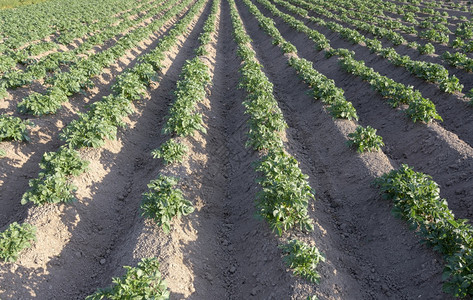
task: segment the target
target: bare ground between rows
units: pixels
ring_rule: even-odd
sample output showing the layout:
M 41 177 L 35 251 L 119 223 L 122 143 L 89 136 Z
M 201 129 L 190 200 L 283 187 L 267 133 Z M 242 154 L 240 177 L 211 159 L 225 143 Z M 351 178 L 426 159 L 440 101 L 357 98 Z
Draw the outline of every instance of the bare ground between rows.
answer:
M 277 299 L 281 297 L 289 298 L 293 293 L 293 280 L 286 271 L 277 248 L 277 241 L 270 233 L 266 225 L 254 218 L 255 211 L 253 203 L 256 191 L 255 176 L 251 164 L 258 156 L 244 147 L 247 129 L 242 102 L 245 96 L 242 91 L 237 89 L 239 60 L 236 55 L 236 46 L 232 39 L 228 4 L 223 0 L 215 64 L 215 71 L 207 108 L 202 110 L 208 125 L 207 134 L 190 139 L 190 148 L 194 150 L 189 155 L 191 170 L 184 180 L 188 197 L 197 200 L 197 210 L 182 222 L 182 226 L 175 226 L 170 238 L 163 240 L 159 231 L 150 229 L 149 224 L 138 222 L 133 230 L 132 238 L 127 238 L 122 257 L 123 264 L 144 256 L 157 255 L 163 262 L 162 267 L 171 289 L 171 299 Z M 133 259 L 128 249 L 133 244 Z
M 18 221 L 25 218 L 27 210 L 32 205 L 22 206 L 20 202 L 21 197 L 28 188 L 28 181 L 36 177 L 40 170 L 38 165 L 46 151 L 56 151 L 61 143 L 58 135 L 66 125 L 79 117 L 78 113 L 84 113 L 89 109 L 90 105 L 111 93 L 111 87 L 116 81 L 116 77 L 126 70 L 131 68 L 138 62 L 138 58 L 150 52 L 157 44 L 161 37 L 165 36 L 172 27 L 184 13 L 184 11 L 167 22 L 162 28 L 147 39 L 139 44 L 137 48 L 130 50 L 110 67 L 105 69 L 102 75 L 93 79 L 95 87 L 89 90 L 87 94 L 78 94 L 71 97 L 56 114 L 31 119 L 36 126 L 31 128 L 30 135 L 31 141 L 27 143 L 6 141 L 0 143 L 0 148 L 7 150 L 7 155 L 0 160 L 0 182 L 2 186 L 2 192 L 0 196 L 0 228 L 14 220 Z M 17 103 L 26 95 L 17 96 Z
M 156 170 L 162 169 L 162 163 L 152 159 L 149 153 L 162 138 L 159 133 L 167 107 L 171 100 L 171 92 L 184 61 L 192 56 L 192 50 L 196 45 L 197 37 L 202 29 L 204 18 L 210 13 L 208 4 L 202 15 L 190 25 L 192 29 L 190 35 L 179 38 L 179 46 L 170 51 L 165 65 L 170 66 L 159 83 L 150 92 L 150 99 L 135 103 L 137 113 L 131 116 L 128 122 L 130 128 L 120 132 L 119 141 L 108 141 L 102 149 L 88 149 L 81 151 L 84 157 L 91 162 L 89 172 L 76 180 L 78 201 L 68 205 L 48 206 L 30 209 L 27 221 L 38 227 L 38 239 L 33 248 L 25 252 L 17 263 L 2 264 L 0 271 L 2 278 L 0 285 L 0 297 L 21 299 L 35 297 L 43 299 L 82 299 L 99 287 L 103 287 L 105 282 L 110 282 L 112 273 L 119 269 L 122 275 L 121 265 L 112 265 L 117 254 L 115 250 L 121 237 L 126 235 L 137 221 L 139 202 L 148 182 L 156 176 Z
M 387 146 L 383 149 L 389 158 L 397 162 L 397 164 L 406 163 L 420 171 L 431 175 L 441 188 L 441 195 L 449 201 L 450 207 L 459 218 L 473 218 L 473 208 L 470 203 L 470 193 L 473 183 L 471 179 L 471 167 L 473 163 L 473 151 L 468 140 L 464 141 L 454 133 L 447 130 L 452 126 L 441 127 L 450 122 L 446 120 L 428 125 L 414 123 L 400 110 L 392 109 L 380 95 L 372 89 L 368 83 L 363 81 L 358 77 L 345 73 L 338 65 L 337 58 L 333 57 L 327 60 L 323 57 L 323 53 L 304 46 L 311 42 L 301 34 L 294 35 L 292 30 L 281 26 L 282 34 L 295 44 L 301 55 L 314 62 L 316 69 L 335 81 L 337 86 L 343 88 L 346 98 L 353 103 L 360 117 L 360 124 L 365 126 L 369 125 L 379 130 L 378 134 L 382 136 Z M 374 58 L 365 52 L 360 53 L 360 45 L 351 46 L 335 37 L 332 44 L 352 50 L 356 49 L 358 55 L 357 59 L 365 60 L 368 64 L 384 75 L 388 75 L 395 80 L 404 81 L 409 80 L 413 81 L 418 79 L 403 79 L 406 75 L 404 70 L 392 70 L 390 65 L 378 58 Z M 461 121 L 455 118 L 455 122 Z M 473 137 L 469 131 L 468 135 Z
M 405 223 L 391 216 L 389 203 L 382 200 L 378 190 L 371 185 L 374 179 L 396 166 L 382 152 L 359 155 L 346 146 L 346 135 L 354 130 L 355 124 L 349 121 L 333 120 L 324 109 L 322 104 L 306 94 L 308 87 L 300 82 L 295 71 L 287 65 L 287 60 L 259 27 L 244 5 L 239 1 L 239 5 L 251 37 L 256 43 L 257 52 L 271 81 L 275 84 L 275 93 L 290 128 L 288 132 L 289 150 L 299 161 L 304 172 L 310 176 L 310 184 L 315 188 L 317 200 L 310 213 L 320 226 L 310 237 L 326 255 L 329 262 L 320 266 L 323 277 L 317 292 L 322 299 L 446 299 L 450 297 L 441 293 L 443 263 L 439 255 L 419 243 L 419 239 L 407 227 Z M 284 37 L 293 42 L 298 34 L 275 21 Z M 315 63 L 316 69 L 328 69 L 327 60 Z M 261 6 L 257 5 L 265 15 L 270 16 Z

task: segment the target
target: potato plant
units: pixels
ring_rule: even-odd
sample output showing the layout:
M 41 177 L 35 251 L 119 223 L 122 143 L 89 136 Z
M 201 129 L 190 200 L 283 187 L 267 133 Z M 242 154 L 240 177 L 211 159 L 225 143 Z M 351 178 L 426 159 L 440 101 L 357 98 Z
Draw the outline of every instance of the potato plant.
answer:
M 393 201 L 393 214 L 405 220 L 416 233 L 422 237 L 424 243 L 433 247 L 437 251 L 444 255 L 446 263 L 444 270 L 443 277 L 447 280 L 444 284 L 444 290 L 458 297 L 464 297 L 473 294 L 473 279 L 470 274 L 473 266 L 473 227 L 465 220 L 455 218 L 452 212 L 448 207 L 446 199 L 440 199 L 440 189 L 430 176 L 415 171 L 407 165 L 402 165 L 398 170 L 394 170 L 381 176 L 375 181 L 375 185 L 379 187 L 385 198 Z
M 307 245 L 307 244 L 296 239 L 294 239 L 279 247 L 283 252 L 285 256 L 284 260 L 287 266 L 293 270 L 294 274 L 302 277 L 313 283 L 319 283 L 321 276 L 316 270 L 317 267 L 320 262 L 324 262 L 325 258 L 319 251 L 316 247 Z
M 152 154 L 153 158 L 163 158 L 165 163 L 165 164 L 180 163 L 183 161 L 184 157 L 188 151 L 188 147 L 179 142 L 174 139 L 170 139 L 164 143 L 157 149 L 153 150 L 151 154 Z
M 24 223 L 21 225 L 13 221 L 6 230 L 0 233 L 0 259 L 1 259 L 7 262 L 15 262 L 18 258 L 21 251 L 27 248 L 31 247 L 32 242 L 36 240 L 36 228 L 28 223 Z
M 349 147 L 354 147 L 359 153 L 368 152 L 379 151 L 384 145 L 382 138 L 376 134 L 376 130 L 370 126 L 365 127 L 357 126 L 355 132 L 348 134 L 348 139 L 347 143 Z
M 123 277 L 116 277 L 112 278 L 113 286 L 103 289 L 99 289 L 93 294 L 86 297 L 86 300 L 93 300 L 108 299 L 112 300 L 131 299 L 149 299 L 162 300 L 169 299 L 170 293 L 159 269 L 159 263 L 157 258 L 144 258 L 138 263 L 137 267 L 124 266 L 126 273 Z
M 185 199 L 181 190 L 176 187 L 178 183 L 178 178 L 161 175 L 156 179 L 151 181 L 148 185 L 149 191 L 144 193 L 143 194 L 143 199 L 141 204 L 142 216 L 153 220 L 162 228 L 165 233 L 169 233 L 171 229 L 171 223 L 172 219 L 187 215 L 194 211 L 193 205 L 190 201 Z
M 35 125 L 30 121 L 24 121 L 20 118 L 6 115 L 0 115 L 0 141 L 8 140 L 19 141 L 30 141 L 28 134 L 28 127 Z
M 23 205 L 29 202 L 39 205 L 50 203 L 68 202 L 75 199 L 72 193 L 76 188 L 71 182 L 71 177 L 80 175 L 87 170 L 88 162 L 81 159 L 78 152 L 72 149 L 63 146 L 58 152 L 49 152 L 45 153 L 39 165 L 42 170 L 39 174 L 37 178 L 31 179 L 29 182 L 30 189 L 22 196 L 21 202 Z

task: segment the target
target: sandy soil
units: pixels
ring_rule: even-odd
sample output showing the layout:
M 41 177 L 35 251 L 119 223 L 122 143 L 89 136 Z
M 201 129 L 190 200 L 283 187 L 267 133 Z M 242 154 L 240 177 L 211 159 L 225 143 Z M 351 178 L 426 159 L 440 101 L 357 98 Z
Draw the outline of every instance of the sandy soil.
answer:
M 124 265 L 135 265 L 143 257 L 157 256 L 173 299 L 304 299 L 311 294 L 323 299 L 451 299 L 441 292 L 443 262 L 442 257 L 420 243 L 419 239 L 403 222 L 391 216 L 391 204 L 383 199 L 371 184 L 376 177 L 404 163 L 431 175 L 441 188 L 441 194 L 458 217 L 472 218 L 473 207 L 469 202 L 473 192 L 473 128 L 472 111 L 457 95 L 447 96 L 432 85 L 419 80 L 405 71 L 393 67 L 361 46 L 348 44 L 335 34 L 307 23 L 330 38 L 333 46 L 349 48 L 375 70 L 400 82 L 412 84 L 435 103 L 444 120 L 427 125 L 412 123 L 400 110 L 394 110 L 366 83 L 340 69 L 336 57 L 326 59 L 323 52 L 315 51 L 311 41 L 276 18 L 275 22 L 282 35 L 297 47 L 299 56 L 312 61 L 317 70 L 335 81 L 355 107 L 360 117 L 358 123 L 332 119 L 323 106 L 307 93 L 308 87 L 287 64 L 287 59 L 260 27 L 241 0 L 237 2 L 237 8 L 264 71 L 274 86 L 275 94 L 289 127 L 286 133 L 286 148 L 297 160 L 316 192 L 316 200 L 310 204 L 310 214 L 316 224 L 314 232 L 305 234 L 296 231 L 277 237 L 264 222 L 255 218 L 254 199 L 258 189 L 252 163 L 258 159 L 258 154 L 244 146 L 248 129 L 242 103 L 247 95 L 238 87 L 240 60 L 237 56 L 227 2 L 223 0 L 218 14 L 217 29 L 208 48 L 209 54 L 200 58 L 209 66 L 212 76 L 206 99 L 197 108 L 203 115 L 207 133 L 181 140 L 191 149 L 183 164 L 167 166 L 151 157 L 150 152 L 168 139 L 161 133 L 180 71 L 186 60 L 193 58 L 198 36 L 210 11 L 211 1 L 206 4 L 190 25 L 189 30 L 167 54 L 159 80 L 150 87 L 145 98 L 135 103 L 136 112 L 126 119 L 128 127 L 121 130 L 117 141 L 108 141 L 103 148 L 80 150 L 82 157 L 91 162 L 91 170 L 73 181 L 78 187 L 77 202 L 39 207 L 19 205 L 20 199 L 28 187 L 28 180 L 37 176 L 42 153 L 57 149 L 60 144 L 58 132 L 92 103 L 108 94 L 116 76 L 136 63 L 138 57 L 148 52 L 182 15 L 172 20 L 96 80 L 97 86 L 86 95 L 75 96 L 57 115 L 34 119 L 38 126 L 31 130 L 31 143 L 1 142 L 0 148 L 7 150 L 7 157 L 0 159 L 0 230 L 13 221 L 25 221 L 37 226 L 39 240 L 14 263 L 0 263 L 0 299 L 82 299 L 99 288 L 110 285 L 112 276 L 122 276 Z M 148 183 L 161 173 L 180 177 L 180 187 L 197 209 L 190 215 L 174 222 L 170 235 L 140 216 L 139 205 Z M 323 277 L 317 286 L 295 276 L 284 265 L 278 245 L 282 240 L 295 237 L 315 245 L 325 254 L 327 260 L 317 268 Z M 381 152 L 360 155 L 346 146 L 347 136 L 359 124 L 377 128 L 386 145 Z M 6 105 L 14 104 L 27 90 L 21 90 Z M 272 15 L 261 6 L 253 1 L 266 16 Z M 471 77 L 464 77 L 472 85 Z

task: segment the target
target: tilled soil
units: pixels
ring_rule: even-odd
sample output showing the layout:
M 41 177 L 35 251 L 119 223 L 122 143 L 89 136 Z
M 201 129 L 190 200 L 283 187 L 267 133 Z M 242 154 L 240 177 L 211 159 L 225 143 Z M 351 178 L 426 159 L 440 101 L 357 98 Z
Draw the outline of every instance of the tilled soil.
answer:
M 313 62 L 314 68 L 335 81 L 355 107 L 360 118 L 359 124 L 376 128 L 386 144 L 382 151 L 360 155 L 346 146 L 347 135 L 356 128 L 355 122 L 332 119 L 322 104 L 307 93 L 309 88 L 287 63 L 287 58 L 260 27 L 242 1 L 237 1 L 237 8 L 257 56 L 274 88 L 274 93 L 289 126 L 286 132 L 286 150 L 296 158 L 316 193 L 316 201 L 310 203 L 310 214 L 316 226 L 312 233 L 291 232 L 279 237 L 270 231 L 266 223 L 255 217 L 254 198 L 259 189 L 252 165 L 260 155 L 245 146 L 248 129 L 243 104 L 246 93 L 238 88 L 240 60 L 233 37 L 228 3 L 223 0 L 218 15 L 217 28 L 209 47 L 209 54 L 201 58 L 209 67 L 212 77 L 206 99 L 199 106 L 207 131 L 182 140 L 190 150 L 183 164 L 166 166 L 161 160 L 152 159 L 150 152 L 168 139 L 161 132 L 174 97 L 172 93 L 184 62 L 194 57 L 199 35 L 210 11 L 211 1 L 207 3 L 191 24 L 190 30 L 167 55 L 159 80 L 150 87 L 146 98 L 134 104 L 136 112 L 126 119 L 128 127 L 120 131 L 118 141 L 108 141 L 103 148 L 81 150 L 81 155 L 91 162 L 89 172 L 75 179 L 78 200 L 70 204 L 22 207 L 19 202 L 30 178 L 36 177 L 42 153 L 59 147 L 58 131 L 89 105 L 108 93 L 116 75 L 135 64 L 137 57 L 153 49 L 159 39 L 177 20 L 168 21 L 165 28 L 111 69 L 89 96 L 77 96 L 57 115 L 38 119 L 39 126 L 32 131 L 32 143 L 1 142 L 0 147 L 7 149 L 7 157 L 0 159 L 1 170 L 0 227 L 15 221 L 25 221 L 37 226 L 38 238 L 31 249 L 25 251 L 16 263 L 0 263 L 0 299 L 82 299 L 99 288 L 110 285 L 112 276 L 124 275 L 123 265 L 135 266 L 143 257 L 157 257 L 173 299 L 305 299 L 312 294 L 322 299 L 451 299 L 441 292 L 443 261 L 440 255 L 420 243 L 420 239 L 402 221 L 390 216 L 391 205 L 381 197 L 372 183 L 377 177 L 405 163 L 432 176 L 441 188 L 441 194 L 458 217 L 471 218 L 473 209 L 469 201 L 472 189 L 473 137 L 470 123 L 472 110 L 456 96 L 448 96 L 404 71 L 394 68 L 359 45 L 350 45 L 336 35 L 308 23 L 328 36 L 334 45 L 356 51 L 357 57 L 382 74 L 404 83 L 416 82 L 416 87 L 433 100 L 445 121 L 425 125 L 412 123 L 401 111 L 393 109 L 366 83 L 340 69 L 336 57 L 326 59 L 303 34 L 296 32 L 278 18 L 273 19 L 284 37 L 298 48 L 298 55 Z M 195 212 L 173 222 L 173 229 L 167 235 L 153 223 L 142 218 L 139 205 L 148 183 L 160 174 L 178 176 L 186 198 L 194 202 Z M 287 238 L 298 238 L 318 247 L 327 259 L 317 267 L 322 277 L 320 284 L 313 284 L 293 275 L 285 266 L 278 245 Z M 258 3 L 253 1 L 266 16 L 274 17 Z

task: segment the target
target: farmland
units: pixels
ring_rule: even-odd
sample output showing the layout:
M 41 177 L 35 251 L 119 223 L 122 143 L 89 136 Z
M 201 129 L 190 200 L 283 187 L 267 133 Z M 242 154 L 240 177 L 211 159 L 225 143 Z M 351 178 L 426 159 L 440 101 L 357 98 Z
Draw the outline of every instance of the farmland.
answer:
M 120 299 L 133 296 L 157 299 L 453 299 L 473 296 L 473 209 L 473 111 L 473 9 L 468 1 L 410 0 L 402 1 L 320 0 L 52 0 L 0 11 L 0 299 Z

